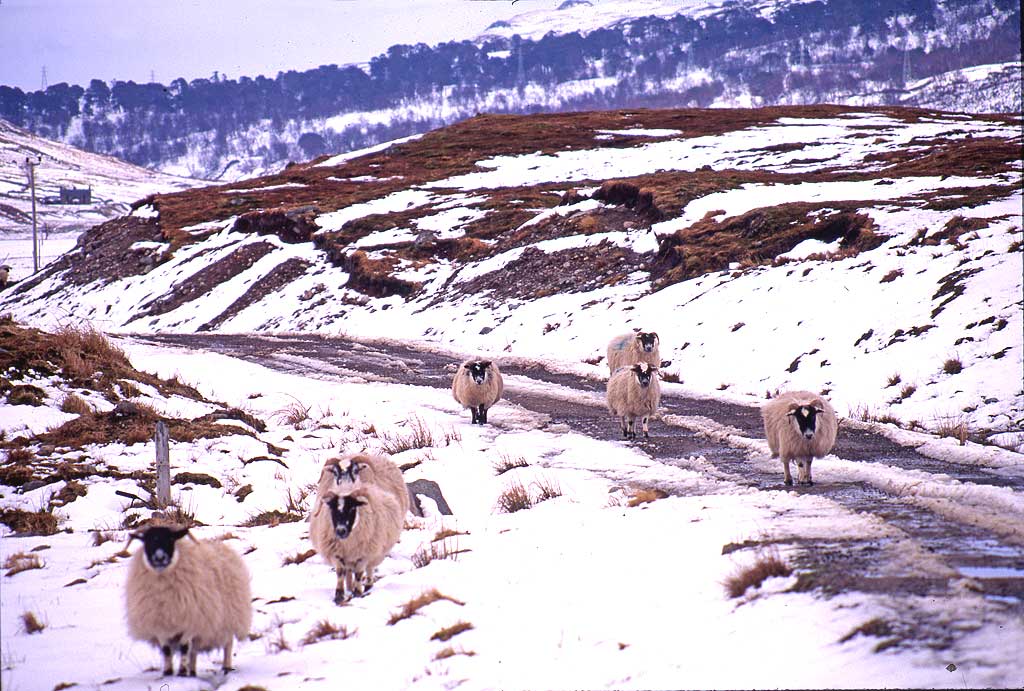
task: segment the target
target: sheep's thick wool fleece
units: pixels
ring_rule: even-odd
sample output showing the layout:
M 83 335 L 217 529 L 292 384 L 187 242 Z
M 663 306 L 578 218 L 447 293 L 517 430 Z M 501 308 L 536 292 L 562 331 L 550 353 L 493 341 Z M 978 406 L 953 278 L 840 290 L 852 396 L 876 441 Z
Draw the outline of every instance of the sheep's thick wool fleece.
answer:
M 653 416 L 656 412 L 660 403 L 660 385 L 656 374 L 652 377 L 650 385 L 646 388 L 641 387 L 632 368 L 625 367 L 617 370 L 612 376 L 607 385 L 607 404 L 611 413 L 618 416 Z
M 611 374 L 621 367 L 627 367 L 637 363 L 645 362 L 655 367 L 659 366 L 661 362 L 660 353 L 660 348 L 656 346 L 652 352 L 646 352 L 639 344 L 635 333 L 627 333 L 613 338 L 607 347 L 607 363 Z
M 175 549 L 178 553 L 174 565 L 160 573 L 155 573 L 144 564 L 144 549 L 139 549 L 130 560 L 126 591 L 126 605 L 129 633 L 132 638 L 158 645 L 184 632 L 194 637 L 193 643 L 199 651 L 204 651 L 225 646 L 232 636 L 239 639 L 248 636 L 252 617 L 249 574 L 240 556 L 221 541 L 213 540 L 195 541 L 188 536 L 177 541 Z
M 370 454 L 350 454 L 340 458 L 330 459 L 325 463 L 318 484 L 318 497 L 323 498 L 329 490 L 337 486 L 334 474 L 330 469 L 330 465 L 337 465 L 345 469 L 351 463 L 358 463 L 368 465 L 359 474 L 358 484 L 375 484 L 393 494 L 399 501 L 404 515 L 409 509 L 410 502 L 406 485 L 401 471 L 391 459 L 385 456 Z M 322 504 L 322 500 L 314 508 L 314 513 Z
M 805 391 L 795 391 L 780 394 L 763 405 L 761 410 L 767 439 L 773 457 L 781 455 L 790 458 L 810 457 L 821 458 L 830 452 L 835 442 L 838 426 L 836 414 L 829 402 L 819 395 Z M 805 439 L 796 429 L 789 412 L 801 406 L 815 407 L 825 411 L 817 415 L 815 435 L 809 440 Z
M 408 493 L 403 483 L 401 492 L 390 491 L 373 485 L 360 485 L 351 495 L 364 497 L 369 501 L 358 509 L 358 519 L 350 535 L 344 541 L 336 538 L 330 511 L 319 496 L 310 518 L 310 538 L 315 550 L 330 564 L 336 568 L 342 564 L 351 568 L 372 569 L 379 565 L 398 541 L 404 524 L 404 518 L 408 508 Z
M 466 367 L 473 361 L 466 361 L 460 366 L 453 380 L 452 387 L 453 398 L 465 408 L 472 408 L 483 405 L 488 408 L 494 405 L 503 396 L 503 380 L 497 364 L 493 363 L 488 367 L 485 379 L 482 384 L 477 384 L 471 377 L 466 375 Z

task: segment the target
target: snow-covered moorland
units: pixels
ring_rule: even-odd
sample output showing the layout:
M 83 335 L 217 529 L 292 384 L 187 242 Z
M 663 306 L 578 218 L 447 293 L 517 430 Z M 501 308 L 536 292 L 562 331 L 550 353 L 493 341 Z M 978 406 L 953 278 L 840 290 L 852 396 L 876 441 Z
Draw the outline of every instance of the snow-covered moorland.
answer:
M 1020 120 L 909 111 L 792 110 L 778 111 L 655 111 L 539 117 L 532 131 L 530 118 L 478 118 L 374 152 L 328 159 L 275 176 L 198 194 L 164 195 L 118 222 L 116 243 L 112 226 L 26 287 L 0 297 L 0 309 L 32 324 L 87 320 L 103 330 L 150 332 L 308 332 L 433 343 L 468 351 L 556 360 L 597 375 L 607 338 L 629 328 L 657 329 L 673 372 L 690 387 L 756 396 L 790 387 L 830 391 L 840 413 L 935 431 L 953 419 L 978 432 L 1015 435 L 1024 426 L 1021 183 Z M 603 182 L 620 180 L 651 190 L 664 220 L 654 222 L 627 206 L 588 197 Z M 493 134 L 520 131 L 519 140 Z
M 76 361 L 77 347 L 20 360 L 21 327 L 3 320 L 0 507 L 6 525 L 33 519 L 45 534 L 28 537 L 0 528 L 4 688 L 325 688 L 355 680 L 368 688 L 1020 687 L 1024 681 L 1019 549 L 1024 529 L 1020 454 L 993 445 L 1021 449 L 1024 416 L 1020 119 L 916 111 L 822 108 L 754 111 L 652 111 L 480 118 L 371 152 L 299 164 L 268 178 L 139 200 L 131 214 L 88 231 L 76 249 L 0 296 L 0 315 L 54 331 L 74 324 L 128 335 L 116 340 L 143 374 Z M 650 445 L 617 443 L 520 404 L 499 402 L 485 426 L 473 426 L 444 389 L 412 384 L 415 369 L 400 357 L 384 358 L 390 379 L 286 352 L 287 334 L 415 343 L 451 358 L 475 352 L 504 363 L 542 362 L 550 371 L 605 378 L 604 347 L 612 335 L 638 327 L 659 331 L 670 397 L 751 404 L 784 387 L 828 391 L 850 439 L 868 425 L 911 443 L 937 465 L 905 468 L 884 458 L 831 456 L 815 464 L 816 487 L 786 490 L 762 440 L 717 420 L 690 414 L 665 415 Z M 160 679 L 158 651 L 126 637 L 122 604 L 127 528 L 147 518 L 153 446 L 125 417 L 171 418 L 173 497 L 200 537 L 225 537 L 253 571 L 254 633 L 236 648 L 236 671 L 223 678 L 214 655 L 202 657 L 199 680 Z M 389 451 L 411 480 L 431 480 L 441 487 L 452 516 L 424 500 L 425 516 L 412 517 L 370 595 L 337 608 L 332 570 L 311 554 L 304 517 L 322 462 L 336 454 L 363 449 Z M 148 336 L 203 333 L 269 335 L 273 368 L 218 354 L 153 345 Z M 672 428 L 728 444 L 737 475 L 699 454 L 652 452 Z M 543 395 L 575 405 L 601 404 L 601 395 L 510 374 L 509 396 Z M 958 563 L 928 549 L 931 533 L 957 527 L 972 537 L 957 548 L 978 559 Z M 726 586 L 776 557 L 785 567 L 732 597 Z M 509 513 L 501 509 L 521 487 L 533 506 Z M 857 510 L 842 499 L 857 492 L 875 497 L 871 510 Z M 435 589 L 438 598 L 404 618 L 401 611 Z M 854 552 L 857 574 L 828 571 Z M 130 414 L 113 409 L 124 398 L 139 406 Z
M 874 538 L 900 546 L 923 574 L 935 566 L 876 516 L 848 512 L 822 496 L 792 492 L 763 492 L 712 479 L 693 469 L 660 464 L 632 446 L 590 439 L 507 402 L 497 404 L 488 427 L 471 425 L 446 391 L 333 375 L 318 379 L 282 373 L 226 357 L 118 341 L 139 368 L 195 386 L 207 397 L 266 421 L 265 432 L 237 421 L 241 433 L 171 444 L 174 502 L 204 525 L 193 530 L 200 537 L 222 537 L 243 555 L 253 577 L 254 633 L 236 647 L 236 671 L 222 677 L 217 655 L 201 656 L 199 679 L 160 679 L 158 651 L 128 639 L 123 622 L 126 526 L 150 514 L 116 490 L 146 497 L 141 484 L 125 475 L 150 467 L 154 447 L 148 443 L 102 443 L 38 458 L 36 467 L 81 468 L 88 463 L 95 476 L 1 490 L 3 509 L 49 507 L 64 532 L 40 537 L 3 536 L 3 684 L 8 689 L 49 689 L 72 684 L 87 688 L 336 688 L 339 681 L 357 679 L 364 688 L 675 688 L 858 687 L 1019 686 L 1024 626 L 965 585 L 952 600 L 851 593 L 828 598 L 796 588 L 798 574 L 772 577 L 731 598 L 725 587 L 729 578 L 766 555 L 741 547 L 748 541 Z M 323 461 L 341 451 L 389 449 L 409 480 L 428 478 L 440 484 L 454 515 L 440 515 L 427 499 L 424 518 L 409 516 L 401 541 L 379 571 L 380 579 L 369 595 L 340 608 L 333 604 L 334 572 L 310 552 L 304 516 Z M 74 417 L 54 408 L 72 388 L 60 376 L 37 380 L 47 407 L 0 405 L 5 437 L 53 427 Z M 939 651 L 904 643 L 887 628 L 909 606 L 957 630 L 953 644 Z M 139 394 L 131 399 L 175 419 L 209 414 L 218 404 L 159 393 L 156 386 L 128 378 Z M 519 485 L 537 502 L 531 507 L 507 514 L 498 508 L 504 491 Z M 405 606 L 435 589 L 441 596 L 403 619 Z M 110 401 L 78 389 L 99 412 L 111 409 Z M 644 492 L 655 486 L 673 486 L 678 497 Z M 402 444 L 419 429 L 427 444 Z M 775 555 L 788 562 L 793 556 L 785 546 Z

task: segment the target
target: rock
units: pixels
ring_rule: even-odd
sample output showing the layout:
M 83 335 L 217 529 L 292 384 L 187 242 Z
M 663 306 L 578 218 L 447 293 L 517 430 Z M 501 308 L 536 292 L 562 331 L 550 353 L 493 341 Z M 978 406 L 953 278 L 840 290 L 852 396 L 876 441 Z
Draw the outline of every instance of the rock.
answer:
M 437 504 L 438 509 L 442 515 L 453 515 L 453 514 L 436 482 L 420 479 L 407 484 L 410 499 L 411 509 L 414 515 L 422 517 L 423 513 L 421 504 L 417 495 L 422 495 L 431 499 Z

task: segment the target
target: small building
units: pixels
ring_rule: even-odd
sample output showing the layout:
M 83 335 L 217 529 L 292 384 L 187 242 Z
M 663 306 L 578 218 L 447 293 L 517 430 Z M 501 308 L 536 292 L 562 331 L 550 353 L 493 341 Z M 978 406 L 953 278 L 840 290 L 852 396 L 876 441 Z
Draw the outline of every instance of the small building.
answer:
M 59 191 L 59 203 L 64 204 L 91 204 L 91 188 L 69 188 L 61 187 Z

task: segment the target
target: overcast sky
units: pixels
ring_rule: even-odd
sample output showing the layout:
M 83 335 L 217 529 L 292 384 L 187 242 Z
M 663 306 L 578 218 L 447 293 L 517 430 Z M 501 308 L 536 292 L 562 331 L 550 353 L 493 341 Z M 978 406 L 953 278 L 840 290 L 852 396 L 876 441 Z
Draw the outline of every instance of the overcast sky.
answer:
M 232 78 L 262 75 L 273 77 L 280 71 L 309 69 L 324 64 L 364 62 L 395 44 L 423 42 L 432 45 L 446 40 L 474 38 L 493 22 L 530 10 L 556 8 L 561 0 L 309 0 L 0 0 L 0 84 L 31 90 L 40 89 L 44 66 L 48 85 L 64 82 L 86 86 L 91 79 L 150 81 L 151 75 L 164 84 L 178 77 L 189 79 L 208 77 L 215 71 Z

